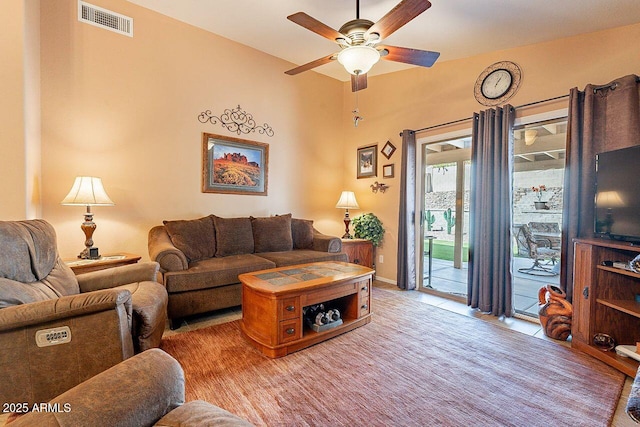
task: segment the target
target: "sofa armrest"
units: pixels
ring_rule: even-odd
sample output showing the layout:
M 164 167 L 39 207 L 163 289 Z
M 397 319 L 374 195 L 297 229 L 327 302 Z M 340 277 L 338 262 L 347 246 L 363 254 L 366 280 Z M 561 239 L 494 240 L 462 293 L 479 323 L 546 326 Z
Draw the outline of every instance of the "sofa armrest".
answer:
M 67 296 L 54 299 L 8 307 L 0 310 L 0 332 L 7 331 L 18 328 L 36 325 L 113 309 L 122 305 L 129 319 L 132 311 L 131 300 L 131 293 L 125 289 L 109 289 L 101 291 Z
M 151 281 L 156 282 L 159 266 L 157 262 L 148 261 L 95 271 L 78 275 L 77 277 L 79 288 L 82 293 L 111 288 L 124 285 L 138 282 Z
M 60 408 L 59 412 L 31 412 L 19 417 L 9 425 L 17 427 L 28 426 L 79 426 L 84 425 L 93 427 L 126 425 L 147 426 L 152 425 L 167 413 L 184 403 L 184 373 L 178 362 L 162 350 L 150 349 L 124 361 L 89 379 L 51 400 L 48 407 Z
M 323 234 L 318 231 L 314 229 L 313 240 L 313 250 L 332 253 L 337 253 L 341 252 L 342 243 L 340 238 Z
M 148 249 L 151 260 L 159 263 L 161 272 L 188 270 L 188 261 L 184 253 L 176 247 L 171 240 L 164 226 L 155 226 L 149 231 L 148 242 Z

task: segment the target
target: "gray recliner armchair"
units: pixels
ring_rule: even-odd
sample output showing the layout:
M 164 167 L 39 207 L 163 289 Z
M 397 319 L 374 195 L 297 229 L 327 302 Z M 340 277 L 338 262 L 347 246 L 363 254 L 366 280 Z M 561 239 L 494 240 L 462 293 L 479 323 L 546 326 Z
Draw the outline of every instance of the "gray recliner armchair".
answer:
M 185 403 L 185 382 L 184 373 L 179 363 L 168 354 L 159 349 L 151 349 L 135 356 L 101 373 L 58 396 L 46 404 L 47 411 L 34 411 L 24 414 L 15 413 L 11 415 L 10 426 L 17 427 L 29 426 L 50 427 L 123 427 L 127 426 L 136 427 L 154 426 L 169 427 L 195 427 L 210 426 L 233 427 L 252 427 L 250 423 L 223 409 L 204 401 L 193 401 Z
M 158 265 L 153 261 L 98 271 L 76 276 L 61 259 L 57 250 L 55 230 L 44 220 L 0 221 L 0 377 L 0 403 L 19 402 L 31 404 L 44 402 L 139 352 L 159 346 L 166 321 L 167 291 L 156 279 Z

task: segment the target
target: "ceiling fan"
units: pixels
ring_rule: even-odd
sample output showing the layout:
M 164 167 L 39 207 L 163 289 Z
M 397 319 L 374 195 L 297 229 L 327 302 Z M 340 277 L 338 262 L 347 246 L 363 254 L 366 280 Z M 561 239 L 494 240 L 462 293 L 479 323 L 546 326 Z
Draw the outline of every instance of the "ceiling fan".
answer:
M 339 52 L 323 57 L 292 69 L 284 72 L 289 75 L 295 75 L 325 64 L 337 59 L 351 75 L 352 92 L 367 88 L 367 73 L 374 64 L 381 58 L 386 60 L 427 67 L 432 66 L 438 58 L 440 54 L 436 52 L 378 44 L 384 39 L 429 8 L 432 4 L 426 0 L 403 0 L 376 23 L 359 17 L 359 0 L 356 0 L 356 19 L 347 22 L 337 31 L 303 12 L 299 12 L 286 17 L 291 21 L 305 28 L 337 43 L 342 48 Z

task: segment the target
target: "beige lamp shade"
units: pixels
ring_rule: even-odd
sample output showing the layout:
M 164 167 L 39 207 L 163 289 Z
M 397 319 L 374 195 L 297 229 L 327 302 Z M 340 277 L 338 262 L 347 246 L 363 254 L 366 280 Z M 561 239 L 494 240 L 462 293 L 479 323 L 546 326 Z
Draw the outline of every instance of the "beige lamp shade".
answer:
M 80 176 L 75 178 L 72 188 L 65 198 L 61 202 L 62 205 L 104 206 L 113 206 L 114 202 L 109 197 L 104 189 L 101 178 L 96 177 Z
M 603 191 L 596 194 L 596 198 L 598 207 L 609 208 L 624 207 L 625 203 L 618 191 Z
M 353 191 L 343 191 L 335 207 L 337 208 L 352 209 L 360 209 L 356 199 L 355 195 Z

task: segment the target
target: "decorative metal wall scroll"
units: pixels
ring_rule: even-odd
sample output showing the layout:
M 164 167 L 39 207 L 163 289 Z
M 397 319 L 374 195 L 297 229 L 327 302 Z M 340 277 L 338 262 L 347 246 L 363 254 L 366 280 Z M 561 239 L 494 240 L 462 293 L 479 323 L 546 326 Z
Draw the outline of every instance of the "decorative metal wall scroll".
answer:
M 257 126 L 252 114 L 245 112 L 238 104 L 238 107 L 233 109 L 225 109 L 223 113 L 219 117 L 212 114 L 211 110 L 207 110 L 203 112 L 198 116 L 198 120 L 202 123 L 210 122 L 212 124 L 216 124 L 219 122 L 225 128 L 230 131 L 239 134 L 246 134 L 257 131 L 262 134 L 272 137 L 274 134 L 273 128 L 266 123 L 262 126 Z

